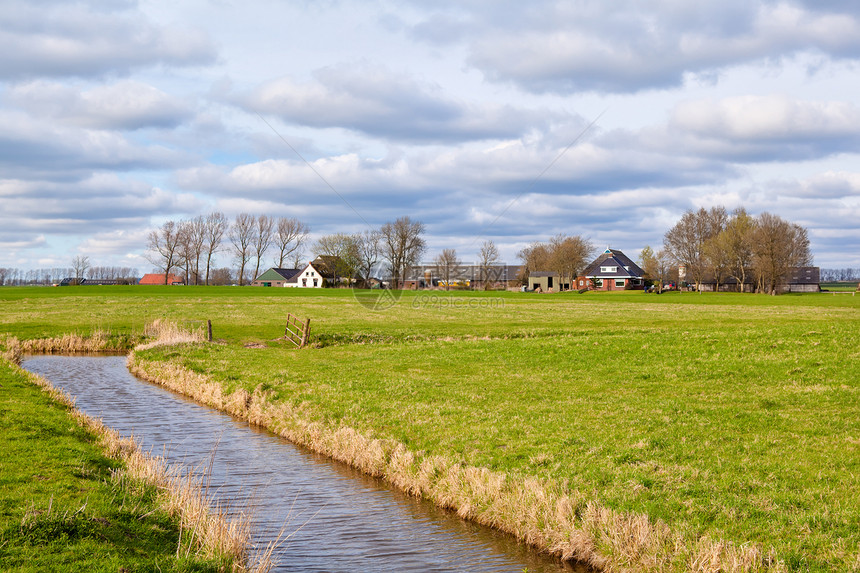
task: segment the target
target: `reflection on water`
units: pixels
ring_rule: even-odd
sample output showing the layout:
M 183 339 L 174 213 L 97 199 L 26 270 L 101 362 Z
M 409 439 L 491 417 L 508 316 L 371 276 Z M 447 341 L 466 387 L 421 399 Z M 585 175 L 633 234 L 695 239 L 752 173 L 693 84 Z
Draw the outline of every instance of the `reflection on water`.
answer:
M 256 546 L 263 547 L 284 529 L 289 537 L 279 552 L 279 571 L 326 572 L 408 572 L 519 572 L 523 571 L 549 573 L 588 571 L 536 553 L 506 535 L 462 520 L 424 501 L 409 496 L 347 466 L 298 447 L 285 440 L 151 384 L 135 379 L 126 369 L 124 357 L 94 357 L 42 356 L 25 359 L 23 367 L 48 379 L 76 398 L 76 407 L 125 435 L 133 434 L 145 449 L 164 456 L 169 462 L 200 468 L 211 465 L 209 487 L 214 497 L 238 509 L 250 509 L 254 517 L 253 535 Z

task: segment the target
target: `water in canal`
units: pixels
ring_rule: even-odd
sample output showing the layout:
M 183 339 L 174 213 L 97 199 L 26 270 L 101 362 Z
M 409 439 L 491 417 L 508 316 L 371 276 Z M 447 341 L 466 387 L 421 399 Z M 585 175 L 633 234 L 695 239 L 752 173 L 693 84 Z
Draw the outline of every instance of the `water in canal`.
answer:
M 504 534 L 465 521 L 422 500 L 415 499 L 349 467 L 296 446 L 283 439 L 130 375 L 123 357 L 38 356 L 25 359 L 23 367 L 46 378 L 76 398 L 76 407 L 126 436 L 134 434 L 143 449 L 165 457 L 169 464 L 181 463 L 196 468 L 211 466 L 210 489 L 217 499 L 236 509 L 250 508 L 253 515 L 253 541 L 262 548 L 284 529 L 289 537 L 278 550 L 278 571 L 325 572 L 505 572 L 554 573 L 587 571 L 538 554 Z

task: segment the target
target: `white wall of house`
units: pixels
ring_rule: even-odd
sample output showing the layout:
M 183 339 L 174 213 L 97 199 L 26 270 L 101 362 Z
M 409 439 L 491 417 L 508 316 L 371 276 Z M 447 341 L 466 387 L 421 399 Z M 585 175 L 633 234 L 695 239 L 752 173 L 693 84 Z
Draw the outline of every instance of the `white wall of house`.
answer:
M 317 270 L 309 263 L 296 278 L 296 282 L 293 286 L 300 288 L 323 288 L 323 278 Z

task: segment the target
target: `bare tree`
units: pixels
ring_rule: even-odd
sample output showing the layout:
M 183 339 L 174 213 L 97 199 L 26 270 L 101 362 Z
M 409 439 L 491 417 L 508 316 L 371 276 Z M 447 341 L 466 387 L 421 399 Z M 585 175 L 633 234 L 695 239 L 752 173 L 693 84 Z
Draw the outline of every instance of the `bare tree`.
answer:
M 84 277 L 85 273 L 90 266 L 89 258 L 86 256 L 79 256 L 74 257 L 72 262 L 72 266 L 74 273 L 74 277 L 79 284 Z
M 238 282 L 239 286 L 245 285 L 245 268 L 252 255 L 252 247 L 255 235 L 256 220 L 254 216 L 246 213 L 240 213 L 236 217 L 229 231 L 229 240 L 233 246 L 234 254 L 239 265 L 238 272 Z
M 657 287 L 659 293 L 662 293 L 665 284 L 678 280 L 678 263 L 667 250 L 659 250 L 655 256 L 657 277 L 658 279 Z
M 478 264 L 479 278 L 481 281 L 483 290 L 489 290 L 492 284 L 498 277 L 494 275 L 493 268 L 500 259 L 500 254 L 495 244 L 492 240 L 484 240 L 478 253 Z
M 159 229 L 151 231 L 148 237 L 148 246 L 149 252 L 146 257 L 160 270 L 164 271 L 164 285 L 168 284 L 169 276 L 171 272 L 178 263 L 178 254 L 180 234 L 177 224 L 173 220 L 164 222 Z
M 564 284 L 573 285 L 577 276 L 583 271 L 589 262 L 594 250 L 593 244 L 580 236 L 567 236 L 560 234 L 551 239 L 549 247 L 549 258 L 547 262 L 554 271 L 558 274 L 559 290 L 562 290 Z
M 273 240 L 278 250 L 277 267 L 281 268 L 291 255 L 295 256 L 296 254 L 301 252 L 301 248 L 306 240 L 310 230 L 306 224 L 294 218 L 282 218 L 277 219 L 277 230 Z
M 753 262 L 754 235 L 757 223 L 743 208 L 739 208 L 734 211 L 725 228 L 714 240 L 717 247 L 724 252 L 727 260 L 727 275 L 737 280 L 739 292 L 743 292 L 747 277 L 751 270 Z
M 256 263 L 253 278 L 256 279 L 259 275 L 261 260 L 271 246 L 274 232 L 275 220 L 267 215 L 259 215 L 256 220 L 253 244 L 254 253 L 256 257 Z
M 358 254 L 358 274 L 364 288 L 370 288 L 370 281 L 372 277 L 373 270 L 379 261 L 381 253 L 381 235 L 379 231 L 370 229 L 355 235 Z
M 720 285 L 723 284 L 728 275 L 731 262 L 728 252 L 721 243 L 720 239 L 721 233 L 711 237 L 704 243 L 703 250 L 707 262 L 711 277 L 715 284 L 714 289 L 717 293 L 720 289 Z
M 199 285 L 201 280 L 200 265 L 200 260 L 203 255 L 206 245 L 206 219 L 202 216 L 197 216 L 186 223 L 186 236 L 184 240 L 184 249 L 186 250 L 187 268 L 190 273 L 193 277 L 193 284 Z
M 213 212 L 206 217 L 203 224 L 203 231 L 204 241 L 202 251 L 206 252 L 206 263 L 205 284 L 210 285 L 210 267 L 215 253 L 220 250 L 223 237 L 229 227 L 229 223 L 225 215 L 220 212 Z
M 177 249 L 177 266 L 185 271 L 183 273 L 185 284 L 190 284 L 191 280 L 193 261 L 192 235 L 193 235 L 192 223 L 188 220 L 180 220 L 177 226 L 177 231 L 178 235 L 177 240 L 178 244 Z
M 423 254 L 426 248 L 426 244 L 423 238 L 424 226 L 421 222 L 411 220 L 407 215 L 392 222 L 385 223 L 380 230 L 382 238 L 382 252 L 384 257 L 389 263 L 395 287 L 404 285 L 407 272 L 411 266 L 415 265 Z
M 346 278 L 351 283 L 360 265 L 360 248 L 358 243 L 360 235 L 352 235 L 341 233 L 337 233 L 320 237 L 315 246 L 317 254 L 331 257 L 331 265 L 329 269 L 334 275 L 334 281 L 337 283 L 341 277 Z
M 524 284 L 526 284 L 530 273 L 540 271 L 547 271 L 550 267 L 551 250 L 548 245 L 540 242 L 535 242 L 530 245 L 522 249 L 516 256 L 523 262 L 522 269 L 523 276 L 520 277 Z
M 456 250 L 452 248 L 448 249 L 444 249 L 434 260 L 436 272 L 441 279 L 445 284 L 445 289 L 450 290 L 451 283 L 461 265 L 461 261 L 457 257 Z
M 657 256 L 650 245 L 646 245 L 641 251 L 639 256 L 638 263 L 644 272 L 644 279 L 650 281 L 656 288 L 658 292 L 662 292 L 662 282 L 659 276 L 659 264 Z
M 225 267 L 225 268 L 212 269 L 211 284 L 214 285 L 220 285 L 220 286 L 233 284 L 232 283 L 231 269 Z
M 790 223 L 775 215 L 765 212 L 758 217 L 758 222 L 754 234 L 754 257 L 759 286 L 762 291 L 771 294 L 777 294 L 778 285 L 783 284 L 790 270 L 795 267 L 810 265 L 812 261 L 807 230 L 799 225 Z
M 693 279 L 698 291 L 705 273 L 709 268 L 710 261 L 707 256 L 705 245 L 713 237 L 719 234 L 724 226 L 727 218 L 725 207 L 714 207 L 709 210 L 702 208 L 695 212 L 689 211 L 685 212 L 680 221 L 664 235 L 664 249 L 681 264 L 685 265 L 689 274 Z

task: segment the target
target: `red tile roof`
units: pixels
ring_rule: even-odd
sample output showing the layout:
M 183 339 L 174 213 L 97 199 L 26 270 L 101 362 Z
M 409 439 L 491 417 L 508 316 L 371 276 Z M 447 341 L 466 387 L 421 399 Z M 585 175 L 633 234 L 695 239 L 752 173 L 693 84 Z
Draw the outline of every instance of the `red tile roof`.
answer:
M 138 284 L 143 285 L 165 285 L 165 274 L 149 273 L 151 274 L 145 274 L 140 280 Z M 171 274 L 170 273 L 167 284 L 182 283 L 182 279 L 178 276 Z

